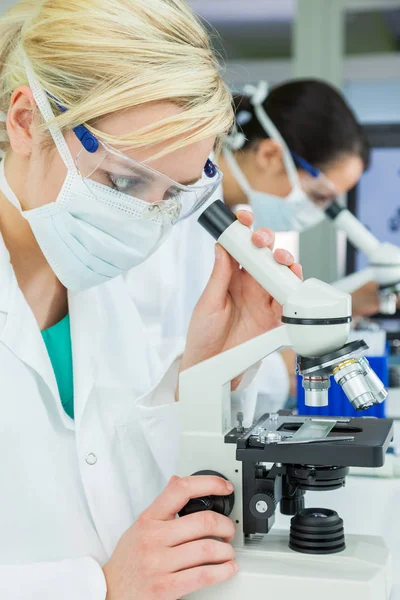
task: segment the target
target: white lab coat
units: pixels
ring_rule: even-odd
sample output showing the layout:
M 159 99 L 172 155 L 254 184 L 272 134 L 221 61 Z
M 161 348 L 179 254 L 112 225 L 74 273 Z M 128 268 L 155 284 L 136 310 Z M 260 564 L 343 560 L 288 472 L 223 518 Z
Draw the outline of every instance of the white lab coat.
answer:
M 149 344 L 143 324 L 122 277 L 86 292 L 69 295 L 74 370 L 75 422 L 63 412 L 53 370 L 37 323 L 18 286 L 4 242 L 0 239 L 0 496 L 0 598 L 7 600 L 104 600 L 107 591 L 101 567 L 112 553 L 121 535 L 154 499 L 174 472 L 177 462 L 179 431 L 179 404 L 174 402 L 177 362 L 167 371 Z
M 163 344 L 169 349 L 174 340 L 179 347 L 183 345 L 194 308 L 204 290 L 210 277 L 214 264 L 215 244 L 212 238 L 197 222 L 197 218 L 193 217 L 177 224 L 166 243 L 148 260 L 128 274 L 127 280 L 136 304 L 155 346 L 159 349 L 159 355 L 164 356 Z M 280 352 L 275 352 L 264 360 L 257 374 L 247 387 L 245 394 L 234 394 L 233 414 L 239 410 L 245 412 L 245 426 L 250 425 L 255 418 L 268 411 L 274 411 L 284 407 L 289 395 L 290 381 L 286 366 Z M 208 204 L 223 198 L 222 185 L 212 197 Z M 241 386 L 242 390 L 251 379 L 255 372 L 248 374 Z

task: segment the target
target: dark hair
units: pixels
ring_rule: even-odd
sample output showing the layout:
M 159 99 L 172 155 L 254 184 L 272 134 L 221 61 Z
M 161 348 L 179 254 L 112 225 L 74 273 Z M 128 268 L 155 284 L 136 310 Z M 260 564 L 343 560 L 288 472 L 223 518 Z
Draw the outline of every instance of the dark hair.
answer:
M 369 166 L 370 149 L 365 135 L 354 114 L 340 93 L 330 85 L 320 80 L 300 79 L 287 82 L 272 88 L 263 105 L 265 111 L 277 128 L 290 149 L 316 167 L 323 167 L 348 154 L 358 155 L 362 159 L 365 169 Z M 269 137 L 258 121 L 248 97 L 239 94 L 234 99 L 237 114 L 241 123 L 242 111 L 251 112 L 252 118 L 238 127 L 247 138 L 245 148 L 258 141 Z

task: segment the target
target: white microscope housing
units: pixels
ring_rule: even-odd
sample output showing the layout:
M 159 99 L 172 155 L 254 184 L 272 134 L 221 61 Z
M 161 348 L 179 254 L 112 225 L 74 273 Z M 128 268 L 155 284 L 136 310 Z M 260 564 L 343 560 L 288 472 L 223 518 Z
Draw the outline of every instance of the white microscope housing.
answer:
M 380 291 L 380 313 L 385 314 L 396 314 L 398 298 L 400 294 L 400 248 L 390 243 L 382 243 L 347 209 L 335 202 L 325 211 L 327 215 L 333 222 L 337 229 L 344 231 L 352 245 L 363 252 L 368 258 L 370 266 L 360 271 L 346 277 L 333 284 L 337 288 L 350 294 L 373 280 L 378 284 Z
M 286 267 L 277 264 L 270 250 L 256 248 L 251 241 L 251 232 L 241 224 L 224 204 L 218 201 L 206 209 L 199 221 L 211 234 L 283 307 L 282 326 L 203 362 L 183 372 L 180 377 L 180 399 L 182 415 L 181 475 L 188 475 L 210 470 L 231 480 L 235 486 L 235 496 L 230 516 L 236 524 L 234 544 L 240 569 L 239 574 L 231 581 L 188 596 L 192 600 L 242 599 L 244 595 L 278 595 L 284 600 L 295 597 L 319 600 L 388 600 L 391 587 L 390 555 L 382 539 L 368 536 L 347 536 L 346 548 L 337 553 L 316 555 L 294 551 L 288 544 L 288 534 L 268 533 L 275 509 L 283 496 L 278 487 L 306 489 L 309 481 L 351 466 L 380 466 L 384 462 L 384 454 L 392 436 L 392 423 L 385 421 L 384 433 L 378 434 L 379 425 L 370 425 L 375 434 L 368 436 L 360 424 L 353 426 L 351 421 L 373 423 L 362 419 L 348 420 L 340 426 L 330 420 L 321 420 L 323 429 L 333 432 L 320 443 L 322 439 L 287 440 L 278 427 L 283 417 L 264 418 L 258 431 L 245 432 L 241 427 L 232 431 L 230 382 L 271 353 L 283 347 L 292 347 L 301 356 L 300 369 L 304 369 L 303 378 L 309 380 L 306 401 L 320 405 L 327 402 L 329 376 L 333 375 L 357 408 L 364 408 L 382 400 L 385 394 L 382 384 L 360 356 L 366 346 L 361 342 L 346 345 L 351 319 L 351 299 L 349 295 L 315 279 L 302 282 Z M 312 420 L 298 417 L 294 427 L 306 426 L 309 433 L 322 425 Z M 324 446 L 334 448 L 329 463 L 320 462 Z M 258 490 L 265 495 L 261 501 L 249 499 L 249 493 Z M 335 427 L 340 431 L 363 431 L 361 439 L 357 433 L 338 437 Z M 303 487 L 297 483 L 300 477 L 307 472 Z M 209 499 L 202 499 L 204 507 L 210 506 Z M 300 508 L 304 493 L 298 491 Z M 360 460 L 365 449 L 369 458 Z M 339 485 L 343 485 L 345 470 L 342 474 Z M 248 445 L 239 451 L 239 444 Z M 266 485 L 273 487 L 266 492 Z

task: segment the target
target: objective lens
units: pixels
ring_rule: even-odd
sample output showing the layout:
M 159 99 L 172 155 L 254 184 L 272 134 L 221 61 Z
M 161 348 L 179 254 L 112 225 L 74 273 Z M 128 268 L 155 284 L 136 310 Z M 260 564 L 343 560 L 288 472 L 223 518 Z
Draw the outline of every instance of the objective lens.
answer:
M 342 388 L 348 399 L 356 410 L 365 410 L 371 407 L 375 402 L 375 398 L 369 385 L 368 380 L 365 376 L 363 367 L 357 359 L 350 359 L 336 366 L 333 372 L 335 380 Z
M 303 376 L 302 385 L 305 391 L 305 405 L 312 407 L 322 407 L 328 405 L 328 390 L 330 386 L 330 377 L 307 377 Z
M 371 367 L 367 358 L 363 357 L 358 360 L 364 372 L 364 376 L 371 390 L 375 400 L 375 404 L 381 403 L 387 398 L 388 394 L 387 390 L 382 382 L 376 374 Z

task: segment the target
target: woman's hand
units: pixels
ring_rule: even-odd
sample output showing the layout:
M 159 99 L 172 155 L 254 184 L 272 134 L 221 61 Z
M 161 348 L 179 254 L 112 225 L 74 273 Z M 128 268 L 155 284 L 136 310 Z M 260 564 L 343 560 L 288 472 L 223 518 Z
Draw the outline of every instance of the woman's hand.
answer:
M 195 476 L 184 478 L 173 477 L 162 493 L 121 538 L 112 557 L 103 569 L 107 584 L 107 600 L 176 600 L 201 589 L 224 582 L 234 576 L 238 570 L 233 547 L 228 543 L 234 538 L 235 528 L 231 519 L 214 512 L 199 512 L 176 519 L 176 515 L 191 499 L 212 495 L 226 496 L 232 493 L 233 485 L 221 478 L 210 476 Z
M 204 360 L 249 340 L 278 326 L 282 315 L 282 308 L 245 270 L 240 269 L 239 265 L 221 246 L 217 245 L 215 266 L 209 282 L 194 311 L 189 329 L 186 348 L 181 364 L 182 371 Z M 281 264 L 288 266 L 298 277 L 302 278 L 302 270 L 300 265 L 294 263 L 294 257 L 285 250 L 276 250 L 274 254 L 276 260 Z M 252 236 L 253 243 L 258 247 L 269 247 L 272 251 L 274 244 L 274 233 L 268 229 L 259 229 Z M 237 214 L 238 219 L 247 226 L 251 226 L 253 218 L 249 211 L 242 211 Z M 233 390 L 238 385 L 240 377 L 232 383 Z
M 380 312 L 380 300 L 379 287 L 376 282 L 369 282 L 354 292 L 352 294 L 352 309 L 353 317 L 370 317 Z M 400 309 L 400 297 L 397 304 L 397 308 Z
M 369 317 L 379 312 L 380 303 L 378 283 L 370 282 L 352 293 L 352 309 L 353 317 Z

